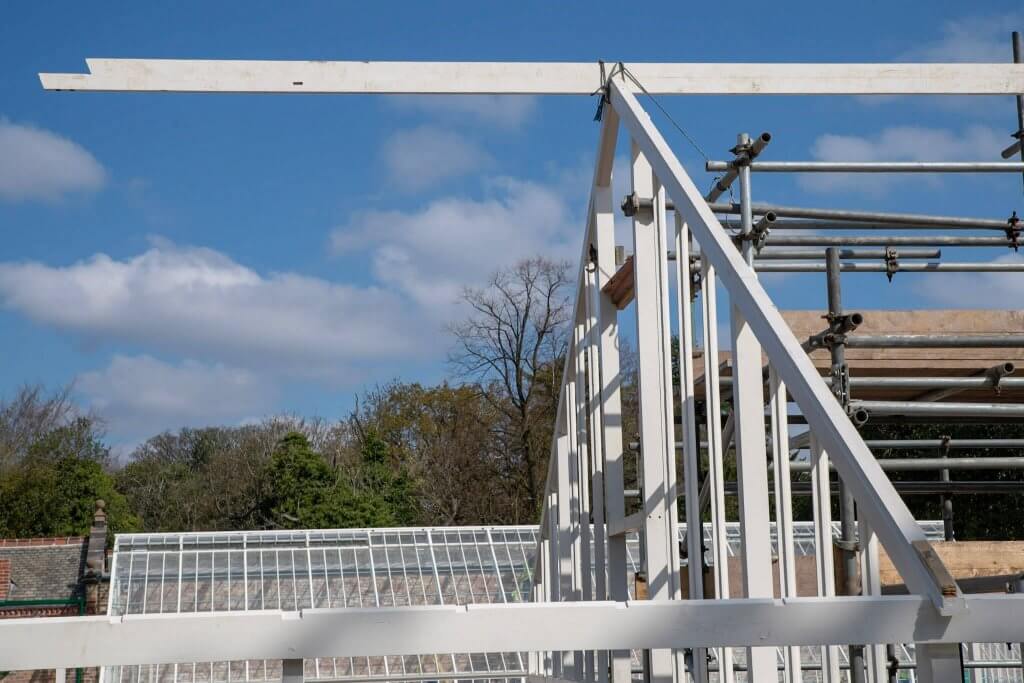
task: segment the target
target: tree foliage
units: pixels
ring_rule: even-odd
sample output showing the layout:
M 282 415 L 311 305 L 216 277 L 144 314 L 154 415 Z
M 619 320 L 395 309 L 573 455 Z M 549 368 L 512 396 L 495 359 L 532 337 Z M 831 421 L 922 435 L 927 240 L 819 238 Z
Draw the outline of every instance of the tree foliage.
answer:
M 102 442 L 95 424 L 90 418 L 78 416 L 63 424 L 55 424 L 48 419 L 36 421 L 46 408 L 23 401 L 21 419 L 32 420 L 32 425 L 10 424 L 23 440 L 18 447 L 18 458 L 10 460 L 0 472 L 0 537 L 78 536 L 87 534 L 93 520 L 97 500 L 105 500 L 110 533 L 139 530 L 141 522 L 132 511 L 125 496 L 116 489 L 114 477 L 108 469 L 110 458 L 109 450 Z M 53 407 L 53 400 L 43 400 L 43 404 Z M 33 391 L 35 401 L 43 394 Z
M 450 327 L 457 343 L 449 359 L 460 375 L 481 385 L 481 397 L 489 401 L 503 419 L 495 425 L 495 433 L 505 441 L 500 452 L 505 459 L 504 468 L 507 474 L 518 478 L 517 486 L 523 488 L 531 519 L 539 508 L 543 487 L 564 357 L 569 337 L 569 320 L 570 313 L 568 264 L 539 257 L 518 262 L 514 267 L 497 271 L 485 288 L 466 288 L 462 298 L 472 312 L 466 319 Z

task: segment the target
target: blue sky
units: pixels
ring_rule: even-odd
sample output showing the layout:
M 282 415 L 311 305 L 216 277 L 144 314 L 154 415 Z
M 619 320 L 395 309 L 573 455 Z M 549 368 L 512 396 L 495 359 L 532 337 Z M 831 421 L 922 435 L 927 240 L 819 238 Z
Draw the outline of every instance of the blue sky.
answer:
M 21 383 L 74 384 L 77 402 L 107 420 L 110 442 L 125 447 L 164 429 L 243 421 L 281 412 L 338 417 L 350 410 L 356 391 L 395 378 L 436 382 L 445 376 L 446 322 L 462 315 L 456 298 L 461 286 L 480 284 L 492 270 L 528 255 L 576 256 L 595 135 L 591 98 L 457 98 L 45 93 L 35 75 L 40 71 L 84 72 L 86 57 L 408 60 L 739 61 L 1008 61 L 1010 29 L 1024 29 L 1020 2 L 920 3 L 735 2 L 731 3 L 512 3 L 135 3 L 96 8 L 81 3 L 8 1 L 0 31 L 0 316 L 0 395 L 9 396 Z M 713 158 L 724 158 L 738 131 L 772 131 L 771 159 L 996 159 L 1015 123 L 1011 98 L 898 98 L 690 97 L 662 101 Z M 757 177 L 754 199 L 779 203 L 1004 217 L 1024 207 L 1019 176 L 914 179 Z M 899 276 L 891 286 L 878 274 L 848 276 L 845 291 L 849 307 L 1019 307 L 1019 276 Z M 782 307 L 811 308 L 824 305 L 821 275 L 769 279 L 770 290 Z M 709 182 L 699 156 L 656 115 L 698 185 Z M 947 249 L 945 259 L 1014 258 L 1002 252 L 959 254 Z

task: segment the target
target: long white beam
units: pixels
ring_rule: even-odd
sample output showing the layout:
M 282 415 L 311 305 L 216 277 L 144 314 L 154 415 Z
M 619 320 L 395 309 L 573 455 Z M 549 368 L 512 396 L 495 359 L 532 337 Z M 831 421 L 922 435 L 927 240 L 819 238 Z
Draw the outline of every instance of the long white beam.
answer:
M 965 612 L 952 619 L 941 617 L 927 599 L 917 596 L 814 598 L 702 601 L 591 602 L 349 609 L 316 609 L 299 612 L 225 612 L 0 620 L 0 670 L 12 670 L 208 661 L 224 661 L 469 652 L 803 645 L 900 642 L 1018 642 L 1024 639 L 1024 595 L 969 595 Z
M 40 73 L 41 83 L 46 90 L 157 92 L 416 94 L 590 94 L 603 85 L 601 65 L 595 62 L 412 62 L 125 59 L 86 58 L 89 74 Z M 1005 95 L 1024 93 L 1024 64 L 769 64 L 747 63 L 627 63 L 627 68 L 651 94 L 802 94 L 833 95 L 910 94 Z M 603 71 L 608 74 L 614 66 L 608 62 Z

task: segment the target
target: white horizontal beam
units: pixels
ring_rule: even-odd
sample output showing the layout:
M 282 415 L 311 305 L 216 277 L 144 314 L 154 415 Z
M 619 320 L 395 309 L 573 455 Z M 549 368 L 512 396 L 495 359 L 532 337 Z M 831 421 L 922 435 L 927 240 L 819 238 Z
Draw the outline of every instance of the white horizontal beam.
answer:
M 712 647 L 760 645 L 765 646 L 903 642 L 1016 642 L 1024 640 L 1024 595 L 973 595 L 966 598 L 968 609 L 954 619 L 942 618 L 927 600 L 918 596 L 854 597 L 703 601 L 594 602 L 348 609 L 316 609 L 299 612 L 225 612 L 0 620 L 0 670 L 13 670 L 258 659 L 281 659 L 465 652 Z
M 46 90 L 154 92 L 423 94 L 590 94 L 602 86 L 602 67 L 596 62 L 408 62 L 114 59 L 87 58 L 88 74 L 40 73 L 42 84 Z M 1003 95 L 1024 93 L 1024 64 L 768 64 L 746 63 L 628 63 L 627 68 L 651 94 L 808 94 L 831 95 L 912 94 Z M 614 66 L 607 64 L 603 72 L 609 73 Z

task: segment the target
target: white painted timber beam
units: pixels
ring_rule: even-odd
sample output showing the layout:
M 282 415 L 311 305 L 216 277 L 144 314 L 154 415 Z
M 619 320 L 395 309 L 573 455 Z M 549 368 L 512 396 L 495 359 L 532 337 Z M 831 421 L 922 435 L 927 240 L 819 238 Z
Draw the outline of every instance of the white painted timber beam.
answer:
M 259 659 L 284 659 L 463 652 L 745 646 L 766 646 L 901 642 L 934 643 L 983 642 L 1016 642 L 1024 640 L 1024 595 L 967 595 L 965 612 L 952 619 L 941 616 L 927 599 L 916 596 L 809 598 L 767 600 L 596 602 L 305 610 L 301 612 L 235 612 L 0 620 L 0 670 L 14 670 Z
M 940 611 L 948 616 L 963 611 L 963 595 L 955 585 L 948 588 L 955 595 L 945 595 L 942 580 L 914 546 L 914 542 L 927 542 L 927 538 L 862 438 L 828 388 L 753 271 L 734 247 L 728 234 L 634 95 L 609 81 L 611 103 L 634 140 L 640 147 L 700 245 L 702 256 L 715 266 L 716 272 L 730 294 L 730 303 L 740 311 L 764 349 L 770 361 L 802 410 L 812 431 L 832 458 L 838 472 L 853 493 L 860 511 L 873 529 L 911 591 L 928 597 Z
M 614 63 L 580 62 L 417 62 L 122 59 L 88 58 L 88 74 L 40 73 L 44 89 L 81 91 L 347 94 L 591 94 L 602 85 L 602 72 L 610 74 Z M 1024 93 L 1024 64 L 834 64 L 681 63 L 629 63 L 625 66 L 651 94 L 801 94 L 836 95 L 907 94 L 1006 95 Z M 636 89 L 633 83 L 622 81 L 629 89 Z

